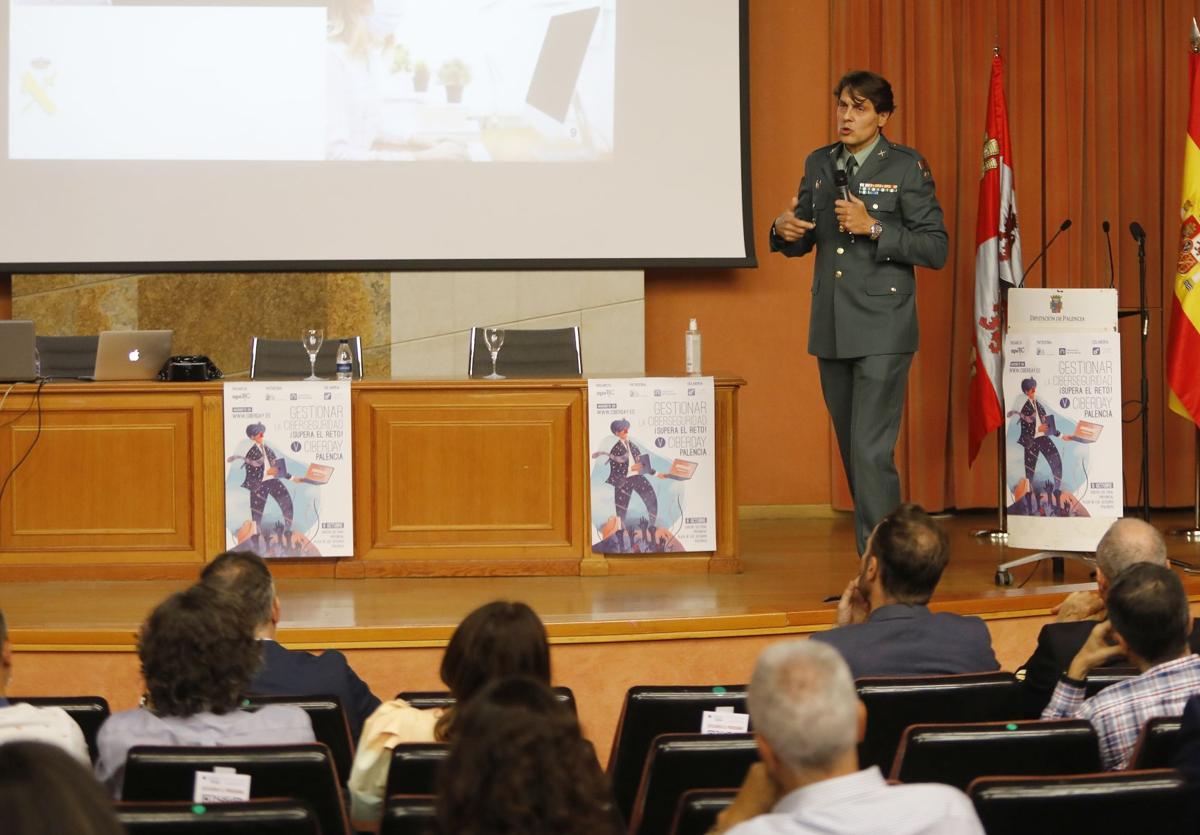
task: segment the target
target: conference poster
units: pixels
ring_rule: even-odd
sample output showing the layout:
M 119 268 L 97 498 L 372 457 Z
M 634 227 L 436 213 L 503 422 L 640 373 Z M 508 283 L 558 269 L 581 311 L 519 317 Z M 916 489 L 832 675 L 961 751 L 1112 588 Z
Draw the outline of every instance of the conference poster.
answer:
M 227 549 L 251 551 L 265 557 L 353 557 L 353 526 L 350 383 L 342 381 L 226 382 L 224 388 L 225 533 Z
M 590 520 L 593 552 L 612 554 L 645 554 L 716 550 L 714 385 L 712 377 L 589 379 Z
M 1058 520 L 1070 528 L 1072 521 L 1090 521 L 1079 526 L 1090 539 L 1094 519 L 1115 519 L 1123 514 L 1122 438 L 1119 335 L 1114 331 L 1086 332 L 1060 331 L 1009 332 L 1005 345 L 1004 397 L 1007 501 L 1009 518 L 1020 528 L 1020 519 Z M 1057 541 L 1031 547 L 1061 547 Z M 1079 550 L 1091 550 L 1082 542 Z

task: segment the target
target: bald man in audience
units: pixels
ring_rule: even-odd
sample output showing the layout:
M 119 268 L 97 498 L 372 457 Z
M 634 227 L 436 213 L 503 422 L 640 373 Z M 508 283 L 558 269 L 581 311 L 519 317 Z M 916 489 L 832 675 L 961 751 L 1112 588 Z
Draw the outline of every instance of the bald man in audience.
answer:
M 301 696 L 332 695 L 338 696 L 347 717 L 352 738 L 358 740 L 364 721 L 382 703 L 349 665 L 343 654 L 335 650 L 328 650 L 319 655 L 297 650 L 288 650 L 275 640 L 281 609 L 270 572 L 265 561 L 255 553 L 230 551 L 218 555 L 201 573 L 201 582 L 221 590 L 235 593 L 240 597 L 257 624 L 256 633 L 262 646 L 263 664 L 248 688 L 248 694 Z
M 982 835 L 983 830 L 971 802 L 959 789 L 937 784 L 888 785 L 876 766 L 859 771 L 856 745 L 865 731 L 866 711 L 856 693 L 849 669 L 836 651 L 815 641 L 791 640 L 769 646 L 759 658 L 749 687 L 748 704 L 762 761 L 751 768 L 732 805 L 721 814 L 714 832 L 732 835 L 852 835 L 887 832 L 891 835 Z
M 1127 768 L 1141 729 L 1149 719 L 1164 716 L 1181 716 L 1190 697 L 1200 694 L 1200 658 L 1189 650 L 1187 640 L 1190 622 L 1188 599 L 1181 580 L 1170 568 L 1148 563 L 1137 563 L 1124 569 L 1112 582 L 1106 598 L 1108 619 L 1096 624 L 1054 689 L 1050 702 L 1042 714 L 1043 719 L 1088 719 L 1098 735 L 1102 766 L 1109 770 Z M 1126 657 L 1139 674 L 1135 677 L 1109 686 L 1091 698 L 1086 698 L 1086 675 L 1118 655 Z
M 1042 626 L 1035 651 L 1022 668 L 1024 672 L 1024 698 L 1030 715 L 1036 715 L 1045 708 L 1060 676 L 1067 670 L 1072 660 L 1085 643 L 1096 624 L 1105 618 L 1105 602 L 1112 580 L 1126 568 L 1137 563 L 1146 563 L 1166 567 L 1168 563 L 1166 544 L 1161 534 L 1149 524 L 1137 518 L 1123 518 L 1113 523 L 1097 545 L 1096 556 L 1096 572 L 1097 590 L 1072 592 L 1056 609 L 1056 622 Z M 1187 640 L 1193 653 L 1200 648 L 1200 622 L 1195 622 Z M 1109 668 L 1132 668 L 1131 662 L 1123 656 L 1117 655 L 1101 666 Z
M 0 611 L 0 744 L 21 741 L 36 741 L 54 745 L 64 750 L 90 769 L 91 761 L 88 748 L 80 726 L 62 709 L 57 707 L 37 707 L 24 703 L 11 703 L 5 694 L 13 676 L 13 653 L 4 616 Z
M 980 618 L 945 612 L 931 612 L 927 605 L 949 560 L 948 538 L 936 522 L 917 504 L 902 504 L 882 519 L 869 536 L 858 574 L 848 583 L 837 608 L 837 627 L 814 635 L 812 639 L 829 644 L 842 653 L 855 679 L 867 676 L 930 675 L 993 671 L 999 669 L 986 625 Z

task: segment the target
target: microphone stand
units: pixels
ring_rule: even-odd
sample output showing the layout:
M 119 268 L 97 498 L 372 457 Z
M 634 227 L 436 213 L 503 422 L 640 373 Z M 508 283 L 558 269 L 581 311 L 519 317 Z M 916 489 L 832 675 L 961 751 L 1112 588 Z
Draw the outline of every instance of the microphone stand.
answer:
M 1141 412 L 1140 417 L 1142 450 L 1141 473 L 1142 515 L 1143 520 L 1149 522 L 1150 513 L 1149 440 L 1148 408 L 1149 402 L 1149 384 L 1147 366 L 1147 354 L 1149 319 L 1149 311 L 1147 305 L 1147 295 L 1145 237 L 1144 232 L 1138 239 L 1139 285 L 1139 318 L 1141 326 L 1140 343 L 1141 350 L 1140 363 L 1141 368 L 1140 385 Z

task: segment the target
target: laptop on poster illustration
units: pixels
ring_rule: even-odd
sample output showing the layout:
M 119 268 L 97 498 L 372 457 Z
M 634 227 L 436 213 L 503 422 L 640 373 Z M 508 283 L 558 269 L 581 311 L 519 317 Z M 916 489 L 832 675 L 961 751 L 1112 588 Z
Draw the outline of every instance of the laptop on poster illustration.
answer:
M 670 468 L 666 474 L 666 478 L 676 480 L 687 480 L 692 477 L 698 466 L 698 462 L 689 461 L 685 459 L 676 458 L 673 461 Z
M 132 330 L 127 331 L 102 331 L 99 336 L 95 369 L 92 379 L 99 381 L 154 380 L 170 357 L 173 330 Z
M 0 320 L 0 383 L 27 382 L 36 380 L 38 375 L 35 357 L 36 336 L 34 322 L 30 320 Z
M 1084 420 L 1081 420 L 1077 422 L 1074 432 L 1071 433 L 1075 440 L 1084 443 L 1092 443 L 1098 440 L 1104 425 Z
M 307 483 L 318 485 L 322 485 L 328 483 L 332 475 L 334 468 L 330 466 L 317 464 L 310 464 L 301 480 Z

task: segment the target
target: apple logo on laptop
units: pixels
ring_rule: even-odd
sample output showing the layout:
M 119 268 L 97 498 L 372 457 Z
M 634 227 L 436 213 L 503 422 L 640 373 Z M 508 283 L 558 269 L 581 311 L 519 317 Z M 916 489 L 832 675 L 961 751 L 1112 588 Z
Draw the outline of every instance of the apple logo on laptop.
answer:
M 140 359 L 140 350 L 136 348 L 129 352 L 128 357 L 130 362 L 137 363 Z

